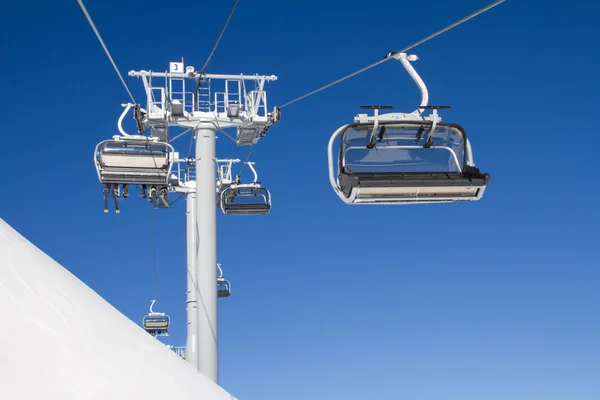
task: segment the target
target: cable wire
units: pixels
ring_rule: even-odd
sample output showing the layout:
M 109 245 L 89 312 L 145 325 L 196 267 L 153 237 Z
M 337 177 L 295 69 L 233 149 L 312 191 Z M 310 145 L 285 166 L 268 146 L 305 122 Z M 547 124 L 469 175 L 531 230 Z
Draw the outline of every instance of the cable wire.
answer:
M 326 85 L 304 95 L 290 101 L 278 107 L 280 109 L 319 92 L 323 90 L 339 83 L 391 59 L 394 55 L 405 52 L 461 24 L 477 16 L 502 3 L 507 0 L 498 0 L 489 5 L 467 16 L 428 36 L 401 50 L 395 52 L 391 52 L 382 59 L 343 77 Z
M 254 143 L 249 150 L 249 151 L 245 159 L 245 160 L 242 165 L 241 169 L 239 173 L 239 175 L 240 177 L 242 173 L 245 167 L 245 166 L 249 159 L 255 147 L 256 143 Z
M 389 58 L 394 54 L 403 53 L 443 33 L 479 15 L 500 4 L 506 0 L 498 0 L 485 7 L 467 16 L 428 36 L 403 49 L 393 53 L 387 56 Z
M 212 49 L 211 52 L 208 57 L 200 71 L 200 74 L 204 73 L 204 72 L 210 61 L 219 44 L 221 39 L 225 32 L 228 26 L 230 20 L 233 14 L 239 0 L 235 0 L 228 16 L 219 36 Z
M 157 298 L 157 267 L 156 263 L 155 230 L 155 226 L 154 209 L 152 205 L 150 205 L 151 221 L 151 240 L 153 264 L 153 269 L 154 291 L 154 297 Z
M 137 104 L 132 94 L 124 80 L 113 59 L 108 49 L 100 35 L 87 10 L 82 1 L 83 0 L 77 0 L 89 23 L 96 35 L 105 52 L 113 66 L 120 79 L 134 104 Z
M 229 14 L 219 36 L 216 41 L 211 51 L 204 64 L 200 70 L 199 75 L 195 92 L 196 96 L 197 107 L 199 107 L 199 93 L 201 86 L 202 78 L 203 74 L 209 63 L 220 42 L 220 41 L 226 30 L 230 20 L 236 7 L 239 0 L 235 0 Z M 209 104 L 210 106 L 210 99 Z

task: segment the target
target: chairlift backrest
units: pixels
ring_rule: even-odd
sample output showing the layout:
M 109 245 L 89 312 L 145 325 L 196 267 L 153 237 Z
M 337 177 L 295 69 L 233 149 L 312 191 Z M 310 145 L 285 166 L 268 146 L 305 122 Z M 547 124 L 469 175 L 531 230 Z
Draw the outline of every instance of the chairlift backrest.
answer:
M 431 123 L 425 122 L 410 122 L 387 124 L 381 123 L 380 128 L 385 127 L 384 134 L 380 137 L 376 133 L 374 147 L 368 147 L 372 133 L 372 124 L 353 124 L 344 129 L 340 136 L 340 148 L 339 169 L 345 168 L 355 172 L 462 172 L 466 161 L 466 134 L 460 125 L 453 124 L 438 124 L 433 135 L 435 146 L 428 148 L 424 147 L 429 135 Z M 428 133 L 418 138 L 420 129 Z
M 170 144 L 149 139 L 145 137 L 127 138 L 116 137 L 112 140 L 106 140 L 96 145 L 95 158 L 96 167 L 101 183 L 132 184 L 162 184 L 167 185 L 172 167 L 174 149 Z

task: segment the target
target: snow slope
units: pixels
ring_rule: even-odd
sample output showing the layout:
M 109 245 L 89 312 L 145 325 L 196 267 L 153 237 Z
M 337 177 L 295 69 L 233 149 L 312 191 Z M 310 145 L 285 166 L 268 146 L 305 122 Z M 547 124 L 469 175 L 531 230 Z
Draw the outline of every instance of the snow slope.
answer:
M 194 369 L 182 359 L 122 314 L 82 282 L 0 219 L 0 322 L 0 399 L 139 399 L 150 400 L 159 399 L 230 400 L 234 397 Z

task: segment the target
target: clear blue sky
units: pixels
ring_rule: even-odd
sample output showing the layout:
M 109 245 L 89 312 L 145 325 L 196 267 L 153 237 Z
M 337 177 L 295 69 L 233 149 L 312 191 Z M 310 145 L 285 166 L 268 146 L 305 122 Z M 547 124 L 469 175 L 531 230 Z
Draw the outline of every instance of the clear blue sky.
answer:
M 430 89 L 430 104 L 450 104 L 443 119 L 462 124 L 471 139 L 477 166 L 493 177 L 481 202 L 426 206 L 352 207 L 341 203 L 327 182 L 326 145 L 333 130 L 353 120 L 361 104 L 392 104 L 396 110 L 412 111 L 419 102 L 418 90 L 398 62 L 391 61 L 284 109 L 282 119 L 256 147 L 252 159 L 273 196 L 273 212 L 265 217 L 229 217 L 219 259 L 233 285 L 232 297 L 220 301 L 220 384 L 241 399 L 319 399 L 596 400 L 600 398 L 600 310 L 597 197 L 600 193 L 596 140 L 600 61 L 597 49 L 599 6 L 591 2 L 532 2 L 509 0 L 497 8 L 411 51 L 421 58 L 415 65 Z M 64 2 L 6 2 L 0 14 L 2 91 L 4 194 L 0 203 L 0 216 L 134 321 L 140 321 L 154 296 L 150 206 L 135 196 L 121 203 L 122 214 L 102 213 L 102 191 L 92 161 L 94 145 L 116 133 L 116 122 L 128 97 L 75 0 Z M 269 106 L 277 105 L 371 63 L 488 4 L 488 0 L 418 2 L 390 1 L 373 2 L 241 0 L 207 72 L 276 74 L 280 80 L 267 86 Z M 181 57 L 198 68 L 203 64 L 230 9 L 231 2 L 87 1 L 86 5 L 121 70 L 163 69 Z M 180 201 L 167 211 L 155 211 L 159 308 L 172 315 L 172 331 L 164 343 L 185 345 L 185 201 Z M 247 150 L 221 140 L 218 144 L 218 157 L 244 157 Z M 145 101 L 140 80 L 125 78 L 139 101 Z

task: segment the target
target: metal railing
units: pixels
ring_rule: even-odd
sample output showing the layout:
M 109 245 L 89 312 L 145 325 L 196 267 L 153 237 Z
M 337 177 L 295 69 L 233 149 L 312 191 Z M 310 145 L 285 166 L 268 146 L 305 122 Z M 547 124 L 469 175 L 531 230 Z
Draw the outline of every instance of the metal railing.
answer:
M 168 345 L 167 347 L 177 354 L 179 356 L 185 359 L 185 346 L 174 346 Z
M 196 170 L 195 163 L 190 163 L 183 161 L 176 162 L 172 170 L 172 173 L 175 174 L 180 182 L 185 183 L 196 179 Z

